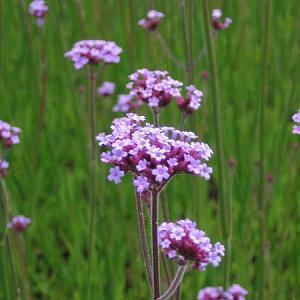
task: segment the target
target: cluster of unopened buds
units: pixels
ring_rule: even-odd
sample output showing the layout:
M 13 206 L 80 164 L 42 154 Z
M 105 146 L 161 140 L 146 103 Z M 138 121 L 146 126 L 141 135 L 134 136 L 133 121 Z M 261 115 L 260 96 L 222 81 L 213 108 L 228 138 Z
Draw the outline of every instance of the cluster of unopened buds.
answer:
M 115 88 L 115 84 L 112 82 L 103 82 L 103 84 L 97 89 L 97 93 L 101 96 L 112 96 L 110 95 L 114 94 Z
M 225 255 L 225 249 L 223 245 L 218 242 L 213 246 L 210 240 L 203 231 L 196 228 L 196 223 L 188 219 L 178 221 L 175 223 L 163 223 L 158 227 L 159 243 L 161 250 L 171 259 L 177 259 L 179 264 L 184 264 L 188 262 L 192 262 L 194 268 L 200 271 L 204 271 L 209 263 L 210 264 L 215 267 L 219 266 L 223 256 Z
M 115 64 L 120 62 L 120 55 L 122 50 L 116 43 L 112 41 L 96 40 L 84 40 L 78 42 L 74 44 L 73 48 L 69 51 L 65 53 L 65 57 L 69 58 L 73 63 L 75 69 L 80 69 L 87 64 L 91 64 L 93 65 L 102 62 L 106 64 Z
M 170 179 L 176 174 L 185 173 L 202 177 L 209 180 L 212 169 L 206 165 L 203 161 L 208 161 L 211 157 L 212 151 L 207 144 L 200 142 L 193 142 L 197 137 L 194 133 L 181 131 L 171 127 L 155 127 L 151 124 L 147 123 L 143 124 L 145 117 L 130 113 L 125 117 L 115 119 L 111 127 L 112 133 L 107 135 L 101 132 L 97 137 L 100 146 L 108 147 L 108 151 L 101 153 L 101 160 L 114 166 L 110 170 L 110 174 L 107 179 L 116 183 L 120 183 L 122 177 L 128 172 L 132 172 L 135 176 L 134 185 L 140 194 L 146 190 L 150 189 L 154 186 L 161 190 Z
M 200 290 L 198 294 L 198 300 L 245 300 L 248 293 L 247 291 L 238 284 L 233 284 L 227 291 L 225 290 L 221 287 L 207 287 L 203 289 Z
M 3 147 L 3 150 L 6 150 L 12 146 L 20 143 L 19 135 L 21 131 L 19 128 L 12 126 L 9 124 L 5 122 L 0 120 L 0 147 Z M 8 174 L 7 173 L 9 167 L 9 164 L 4 158 L 0 156 L 0 177 L 4 177 Z M 2 152 L 2 156 L 5 153 L 1 151 L 0 150 L 0 155 Z
M 293 133 L 299 135 L 300 135 L 300 108 L 297 113 L 292 116 L 293 121 L 297 124 L 293 126 Z
M 221 20 L 222 13 L 221 9 L 213 9 L 212 14 L 212 24 L 215 30 L 220 30 L 227 29 L 230 25 L 232 22 L 232 20 L 231 19 L 227 17 L 223 23 Z
M 25 217 L 21 215 L 19 215 L 14 217 L 13 217 L 11 221 L 7 224 L 7 228 L 12 229 L 19 233 L 25 231 L 31 223 L 32 222 L 30 218 Z
M 147 12 L 147 14 L 146 18 L 143 19 L 138 22 L 138 26 L 139 25 L 145 29 L 147 30 L 154 31 L 156 30 L 161 20 L 165 15 L 162 13 L 158 11 L 154 10 L 151 10 Z
M 29 13 L 33 16 L 37 18 L 37 23 L 39 27 L 42 27 L 44 23 L 44 19 L 46 15 L 48 12 L 48 6 L 46 5 L 44 0 L 35 0 L 31 2 L 29 6 Z

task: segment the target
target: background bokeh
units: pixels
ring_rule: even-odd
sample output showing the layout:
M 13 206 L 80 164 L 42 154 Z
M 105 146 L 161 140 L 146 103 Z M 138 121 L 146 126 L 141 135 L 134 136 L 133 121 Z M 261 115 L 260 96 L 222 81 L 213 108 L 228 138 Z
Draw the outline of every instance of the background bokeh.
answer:
M 77 72 L 63 55 L 77 41 L 84 39 L 105 39 L 114 41 L 123 48 L 120 64 L 108 66 L 97 80 L 97 87 L 105 80 L 115 81 L 118 93 L 125 93 L 129 74 L 140 68 L 168 70 L 173 77 L 186 83 L 186 75 L 166 57 L 155 37 L 136 25 L 151 5 L 166 15 L 160 26 L 161 34 L 177 57 L 184 62 L 184 47 L 177 1 L 105 0 L 72 0 L 62 1 L 48 0 L 49 12 L 45 21 L 44 33 L 47 64 L 47 99 L 45 123 L 38 148 L 36 141 L 36 130 L 39 114 L 41 36 L 33 18 L 28 13 L 28 1 L 0 1 L 0 118 L 22 128 L 21 144 L 13 148 L 10 154 L 10 168 L 7 183 L 12 199 L 14 212 L 31 217 L 33 221 L 31 227 L 24 235 L 30 280 L 34 299 L 86 299 L 87 256 L 89 156 L 89 139 L 87 121 L 87 68 Z M 232 0 L 228 1 L 210 1 L 211 8 L 221 7 L 225 16 L 232 17 L 233 23 L 229 29 L 218 33 L 216 43 L 226 160 L 236 159 L 236 167 L 231 179 L 234 214 L 231 281 L 239 283 L 251 293 L 249 299 L 255 299 L 259 237 L 257 201 L 258 169 L 255 163 L 258 159 L 258 130 L 264 12 L 263 1 Z M 297 0 L 284 1 L 272 0 L 269 75 L 268 76 L 266 145 L 267 157 L 267 237 L 265 248 L 267 259 L 268 299 L 300 299 L 300 245 L 299 241 L 300 223 L 299 198 L 300 158 L 299 137 L 291 134 L 291 116 L 300 106 L 300 48 L 300 6 Z M 99 170 L 96 235 L 96 253 L 93 265 L 92 299 L 150 299 L 139 246 L 133 189 L 130 175 L 118 186 L 106 181 L 107 167 L 99 161 Z M 172 220 L 187 217 L 196 220 L 201 228 L 215 241 L 222 240 L 217 196 L 218 190 L 215 177 L 209 182 L 189 176 L 179 176 L 168 186 L 167 195 Z M 215 149 L 212 108 L 209 91 L 210 80 L 201 80 L 200 73 L 208 68 L 205 56 L 194 71 L 194 84 L 206 93 L 201 108 L 186 125 L 186 129 L 193 130 Z M 183 299 L 195 299 L 200 287 L 222 285 L 223 273 L 222 268 L 209 268 L 205 273 L 191 272 L 186 275 L 183 287 Z M 201 1 L 193 0 L 192 5 L 192 48 L 194 58 L 204 46 L 203 22 Z M 116 100 L 115 96 L 110 99 L 97 99 L 97 131 L 108 131 L 112 119 L 122 114 L 111 113 Z M 10 276 L 7 272 L 6 249 L 0 250 L 0 299 L 11 300 L 13 296 L 9 289 Z M 180 114 L 173 104 L 162 113 L 161 124 L 178 126 Z M 139 111 L 152 118 L 145 107 Z M 216 156 L 211 164 L 216 170 Z

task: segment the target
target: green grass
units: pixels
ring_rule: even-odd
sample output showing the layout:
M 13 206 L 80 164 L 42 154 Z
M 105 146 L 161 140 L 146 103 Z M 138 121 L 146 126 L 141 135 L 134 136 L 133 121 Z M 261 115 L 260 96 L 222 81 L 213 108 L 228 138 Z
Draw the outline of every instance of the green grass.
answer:
M 27 12 L 28 1 L 19 0 L 0 3 L 1 33 L 0 58 L 0 118 L 22 128 L 22 143 L 9 153 L 10 171 L 6 181 L 12 200 L 14 213 L 20 213 L 33 218 L 32 226 L 24 235 L 33 299 L 85 299 L 87 281 L 88 183 L 89 175 L 88 129 L 86 119 L 87 90 L 82 97 L 79 91 L 82 85 L 87 87 L 87 69 L 75 71 L 63 55 L 76 41 L 87 38 L 115 40 L 123 49 L 120 64 L 108 66 L 96 85 L 105 80 L 116 81 L 118 93 L 124 93 L 128 75 L 137 68 L 166 69 L 175 78 L 186 82 L 185 74 L 164 56 L 156 39 L 135 24 L 146 14 L 147 1 L 129 0 L 76 0 L 60 1 L 48 0 L 49 11 L 45 27 L 48 85 L 45 127 L 42 133 L 38 158 L 36 154 L 36 128 L 39 120 L 40 56 L 39 34 L 35 21 Z M 233 180 L 233 233 L 231 282 L 239 283 L 251 293 L 249 299 L 256 299 L 256 265 L 260 251 L 257 194 L 259 172 L 254 163 L 259 157 L 259 142 L 258 135 L 263 33 L 263 1 L 211 1 L 211 8 L 221 6 L 225 15 L 234 19 L 231 28 L 219 33 L 216 44 L 222 118 L 225 138 L 225 159 L 234 158 L 237 162 Z M 300 275 L 299 245 L 300 195 L 299 182 L 300 174 L 299 137 L 292 135 L 290 116 L 300 108 L 299 62 L 300 7 L 297 1 L 272 0 L 272 6 L 266 116 L 266 170 L 272 177 L 272 183 L 267 183 L 267 299 L 300 299 L 299 279 Z M 99 192 L 97 206 L 96 249 L 93 267 L 92 299 L 150 299 L 139 246 L 133 190 L 130 175 L 119 186 L 106 182 L 107 167 L 99 161 Z M 196 220 L 214 241 L 223 240 L 216 191 L 216 177 L 210 182 L 188 176 L 179 176 L 169 186 L 167 191 L 171 220 L 187 217 Z M 162 34 L 178 58 L 184 62 L 184 50 L 177 1 L 154 1 L 154 7 L 167 15 L 160 26 Z M 223 285 L 223 267 L 216 269 L 209 268 L 205 273 L 191 272 L 186 275 L 183 287 L 183 299 L 195 299 L 199 289 L 205 286 Z M 187 122 L 187 129 L 195 130 L 215 149 L 211 95 L 207 93 L 202 105 L 193 122 Z M 201 1 L 193 1 L 192 43 L 193 57 L 204 47 L 204 38 Z M 110 112 L 116 97 L 111 100 L 97 100 L 97 131 L 108 131 L 111 121 L 116 115 Z M 8 270 L 6 249 L 2 247 L 0 251 L 0 299 L 14 299 L 10 291 L 11 275 Z M 161 115 L 161 123 L 174 126 L 179 123 L 179 114 L 174 104 Z M 207 92 L 210 81 L 200 82 L 200 71 L 208 68 L 206 56 L 194 72 L 196 86 Z M 80 1 L 84 9 L 81 19 L 77 5 Z M 211 163 L 217 173 L 216 156 Z M 146 109 L 141 109 L 150 117 Z M 4 226 L 1 216 L 0 223 Z

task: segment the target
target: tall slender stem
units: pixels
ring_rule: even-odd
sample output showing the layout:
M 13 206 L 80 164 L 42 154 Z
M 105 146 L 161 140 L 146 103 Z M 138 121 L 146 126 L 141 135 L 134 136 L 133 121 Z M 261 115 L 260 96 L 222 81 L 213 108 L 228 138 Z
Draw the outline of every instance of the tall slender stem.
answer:
M 262 65 L 262 75 L 261 96 L 260 107 L 259 130 L 260 155 L 259 178 L 260 178 L 259 183 L 258 199 L 259 215 L 260 237 L 260 258 L 257 265 L 258 270 L 258 274 L 259 298 L 257 298 L 261 300 L 266 299 L 265 293 L 266 279 L 266 261 L 265 252 L 266 228 L 265 195 L 265 116 L 266 112 L 265 109 L 267 98 L 267 79 L 268 71 L 269 49 L 270 24 L 271 4 L 271 0 L 265 0 L 264 5 L 264 37 L 263 42 Z
M 178 4 L 181 15 L 181 24 L 184 43 L 185 63 L 185 68 L 187 76 L 188 83 L 191 84 L 193 81 L 193 67 L 192 46 L 192 40 L 191 36 L 192 32 L 192 1 L 190 0 L 187 1 L 188 9 L 188 13 L 189 15 L 187 19 L 187 16 L 186 9 L 184 0 L 178 0 Z
M 90 201 L 89 229 L 89 245 L 88 277 L 87 300 L 91 299 L 90 298 L 91 288 L 91 280 L 94 246 L 95 230 L 96 208 L 96 143 L 95 136 L 96 138 L 95 117 L 95 88 L 96 76 L 94 71 L 94 67 L 90 64 L 89 75 L 89 90 L 90 88 L 89 94 L 90 98 L 89 109 L 90 127 L 91 149 L 91 158 L 90 156 L 91 164 Z
M 14 291 L 16 299 L 19 300 L 21 299 L 21 292 L 17 275 L 16 269 L 16 265 L 13 248 L 11 237 L 5 233 L 6 237 L 7 245 L 8 258 L 10 267 L 12 274 L 14 287 Z M 1 188 L 1 189 L 3 193 L 3 198 L 5 198 L 5 204 L 7 207 L 7 215 L 8 219 L 12 217 L 11 206 L 9 195 L 6 184 L 4 180 L 0 178 Z
M 203 0 L 203 12 L 205 35 L 208 58 L 211 77 L 211 88 L 212 102 L 214 117 L 214 128 L 216 139 L 216 152 L 218 171 L 218 181 L 220 189 L 219 197 L 220 201 L 220 210 L 222 226 L 223 233 L 224 239 L 228 239 L 228 219 L 227 212 L 228 208 L 226 187 L 227 185 L 227 176 L 225 166 L 224 151 L 224 147 L 222 127 L 222 122 L 220 104 L 219 97 L 218 78 L 216 62 L 216 58 L 213 40 L 211 25 L 209 5 L 209 0 Z
M 179 266 L 175 276 L 171 284 L 167 290 L 158 300 L 166 300 L 170 298 L 176 291 L 181 283 L 185 273 L 187 269 L 187 265 L 183 266 Z
M 44 128 L 46 109 L 47 87 L 47 79 L 46 56 L 45 37 L 44 28 L 40 26 L 39 30 L 40 40 L 40 59 L 39 57 L 40 70 L 39 79 L 40 79 L 39 102 L 39 111 L 36 135 L 36 141 L 35 139 L 36 144 L 35 149 L 34 166 L 35 168 L 39 158 L 40 146 L 42 132 Z
M 136 190 L 135 194 L 136 206 L 137 213 L 138 227 L 139 225 L 140 240 L 142 251 L 144 261 L 146 269 L 147 275 L 151 290 L 152 290 L 152 276 L 151 269 L 152 269 L 149 255 L 148 250 L 147 240 L 145 228 L 144 217 L 142 204 L 141 202 L 142 200 L 139 193 Z
M 30 288 L 29 277 L 26 260 L 26 255 L 25 250 L 24 243 L 20 234 L 14 232 L 15 241 L 17 253 L 19 258 L 19 261 L 21 269 L 21 274 L 23 283 L 24 299 L 27 300 L 31 300 L 31 295 Z
M 159 255 L 158 234 L 158 219 L 159 193 L 156 188 L 155 186 L 152 191 L 151 220 L 152 243 L 152 253 L 153 265 L 152 263 L 153 271 L 152 275 L 153 281 L 153 300 L 158 299 L 160 295 L 160 289 L 159 268 Z

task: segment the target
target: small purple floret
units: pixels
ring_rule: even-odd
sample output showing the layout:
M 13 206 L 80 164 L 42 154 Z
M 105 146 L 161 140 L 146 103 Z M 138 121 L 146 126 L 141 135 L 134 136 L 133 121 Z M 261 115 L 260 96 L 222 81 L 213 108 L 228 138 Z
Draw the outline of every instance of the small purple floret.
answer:
M 13 217 L 11 221 L 7 224 L 7 228 L 12 229 L 13 229 L 18 232 L 22 232 L 27 229 L 27 228 L 31 223 L 31 219 L 23 216 L 22 215 L 18 215 L 18 216 Z
M 112 82 L 103 82 L 103 84 L 97 89 L 97 93 L 102 96 L 110 96 L 114 93 L 115 89 L 115 84 Z

